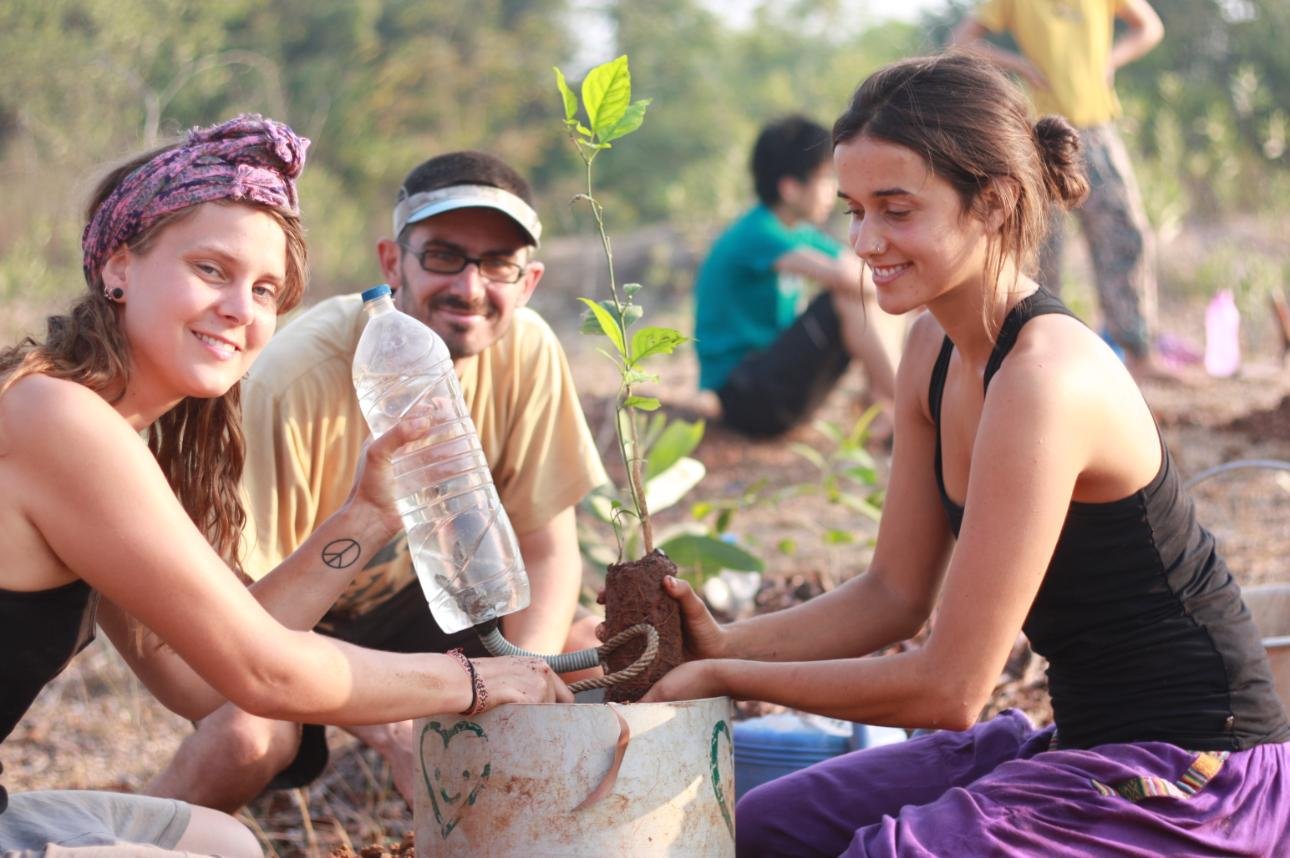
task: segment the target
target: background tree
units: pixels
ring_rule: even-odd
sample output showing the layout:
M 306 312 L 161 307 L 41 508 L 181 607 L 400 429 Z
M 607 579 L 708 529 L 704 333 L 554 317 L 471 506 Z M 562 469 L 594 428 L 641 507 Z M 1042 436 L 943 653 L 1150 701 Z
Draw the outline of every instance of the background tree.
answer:
M 866 0 L 765 0 L 752 6 L 744 27 L 715 12 L 719 0 L 596 0 L 279 0 L 272 5 L 248 0 L 6 0 L 0 8 L 0 299 L 6 306 L 4 340 L 38 325 L 44 313 L 79 289 L 79 212 L 94 174 L 108 160 L 188 128 L 251 109 L 285 119 L 316 141 L 301 189 L 314 257 L 312 299 L 364 285 L 372 275 L 368 247 L 386 227 L 389 195 L 407 165 L 447 148 L 478 147 L 494 150 L 531 176 L 552 238 L 586 229 L 567 201 L 582 183 L 557 130 L 545 121 L 549 67 L 585 68 L 626 51 L 660 105 L 632 145 L 605 163 L 606 203 L 619 236 L 637 226 L 665 221 L 697 242 L 750 201 L 746 154 L 761 123 L 794 110 L 830 123 L 859 79 L 881 63 L 936 48 L 975 0 L 952 0 L 915 24 L 876 20 Z M 1163 238 L 1196 221 L 1249 216 L 1283 217 L 1290 205 L 1286 142 L 1290 111 L 1290 5 L 1281 0 L 1154 0 L 1167 28 L 1164 44 L 1119 75 L 1125 127 L 1151 216 Z M 576 31 L 589 21 L 602 23 L 597 40 Z M 1266 280 L 1284 278 L 1284 264 L 1272 260 Z

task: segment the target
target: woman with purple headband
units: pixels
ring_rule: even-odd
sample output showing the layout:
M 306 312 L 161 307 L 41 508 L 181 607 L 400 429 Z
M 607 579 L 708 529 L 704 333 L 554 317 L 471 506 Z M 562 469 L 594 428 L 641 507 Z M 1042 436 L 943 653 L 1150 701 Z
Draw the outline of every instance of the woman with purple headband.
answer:
M 390 454 L 428 428 L 412 420 L 371 443 L 348 503 L 273 573 L 248 590 L 235 573 L 243 513 L 237 492 L 245 450 L 240 428 L 239 381 L 275 329 L 277 318 L 301 301 L 307 265 L 295 186 L 309 142 L 279 123 L 249 114 L 190 134 L 180 143 L 144 155 L 111 172 L 93 196 L 83 242 L 87 292 L 66 315 L 50 317 L 44 342 L 26 341 L 0 354 L 0 541 L 7 549 L 0 580 L 0 742 L 9 734 L 37 694 L 94 635 L 95 619 L 148 688 L 168 707 L 191 720 L 203 717 L 228 700 L 257 715 L 290 721 L 341 724 L 381 723 L 444 711 L 475 713 L 505 702 L 570 700 L 569 692 L 541 661 L 528 659 L 458 659 L 444 654 L 394 654 L 364 650 L 308 631 L 361 566 L 358 560 L 386 544 L 400 523 L 385 486 Z M 261 854 L 251 833 L 228 815 L 166 799 L 88 791 L 6 793 L 0 786 L 0 853 L 38 854 L 67 847 L 119 845 L 125 855 L 171 849 L 234 856 Z

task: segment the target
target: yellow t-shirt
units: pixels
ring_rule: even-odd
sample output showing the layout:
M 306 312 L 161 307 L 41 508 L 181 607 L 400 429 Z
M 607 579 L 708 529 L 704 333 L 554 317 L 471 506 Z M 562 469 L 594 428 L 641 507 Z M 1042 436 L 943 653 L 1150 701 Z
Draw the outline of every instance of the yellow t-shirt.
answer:
M 367 318 L 357 294 L 326 299 L 294 320 L 271 340 L 242 386 L 247 457 L 242 486 L 248 517 L 242 552 L 247 575 L 259 580 L 295 549 L 343 503 L 351 490 L 362 446 L 369 436 L 351 381 L 351 360 Z M 507 334 L 481 353 L 456 363 L 462 390 L 503 505 L 518 535 L 540 528 L 607 478 L 584 417 L 563 350 L 551 328 L 534 311 L 520 307 Z M 332 611 L 343 616 L 362 613 L 402 589 L 415 577 L 402 535 L 371 558 Z
M 987 0 L 976 12 L 976 20 L 990 31 L 1011 33 L 1023 55 L 1042 71 L 1051 86 L 1046 90 L 1030 90 L 1038 115 L 1061 114 L 1077 127 L 1084 128 L 1107 123 L 1120 114 L 1117 97 L 1106 76 L 1114 33 L 1114 18 L 1122 0 Z

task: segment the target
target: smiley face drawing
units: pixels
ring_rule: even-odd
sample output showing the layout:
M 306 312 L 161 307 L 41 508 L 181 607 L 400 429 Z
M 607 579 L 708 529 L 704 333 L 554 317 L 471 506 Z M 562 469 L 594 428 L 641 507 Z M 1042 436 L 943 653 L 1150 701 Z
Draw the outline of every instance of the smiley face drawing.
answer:
M 462 720 L 447 728 L 438 721 L 427 722 L 421 733 L 419 744 L 422 774 L 431 802 L 431 806 L 442 838 L 446 839 L 461 821 L 466 811 L 475 804 L 491 773 L 491 761 L 485 762 L 478 772 L 472 770 L 469 759 L 478 760 L 478 747 L 471 747 L 475 741 L 489 742 L 486 733 L 478 723 Z M 454 744 L 453 739 L 462 739 Z

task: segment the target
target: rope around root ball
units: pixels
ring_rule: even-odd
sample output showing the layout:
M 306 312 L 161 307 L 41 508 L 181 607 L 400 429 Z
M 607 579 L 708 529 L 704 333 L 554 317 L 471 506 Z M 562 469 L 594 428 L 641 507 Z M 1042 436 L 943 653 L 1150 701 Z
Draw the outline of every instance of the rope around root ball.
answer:
M 627 682 L 643 673 L 653 662 L 658 652 L 659 640 L 657 631 L 647 623 L 639 623 L 622 631 L 603 644 L 598 649 L 601 665 L 607 669 L 605 675 L 582 680 L 569 684 L 570 690 L 575 693 L 594 688 L 603 688 Z M 647 637 L 643 653 L 629 666 L 619 671 L 610 673 L 607 668 L 608 657 L 626 642 L 643 634 Z

